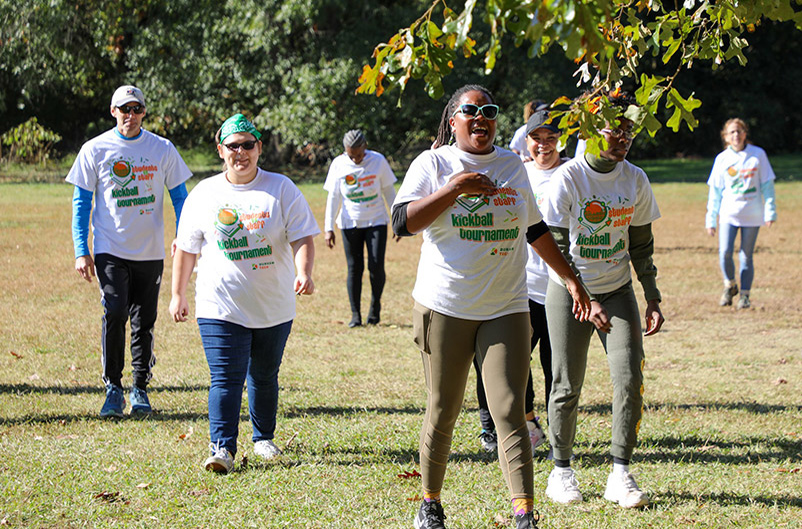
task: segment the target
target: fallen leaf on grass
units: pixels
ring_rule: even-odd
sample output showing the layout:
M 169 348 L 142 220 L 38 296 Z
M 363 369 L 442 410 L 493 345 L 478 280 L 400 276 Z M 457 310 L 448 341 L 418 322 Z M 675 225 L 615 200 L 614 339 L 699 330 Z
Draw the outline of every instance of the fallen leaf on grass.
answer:
M 7 526 L 11 525 L 10 524 L 6 518 L 2 518 L 4 519 L 0 520 L 0 525 Z
M 416 470 L 411 471 L 413 472 L 405 471 L 401 474 L 397 474 L 397 477 L 404 479 L 407 479 L 417 477 L 421 477 L 421 474 Z
M 16 358 L 17 359 L 21 359 L 25 357 L 21 354 L 17 353 L 13 351 L 10 351 L 10 354 Z
M 94 494 L 94 498 L 108 503 L 112 503 L 121 502 L 126 504 L 130 503 L 118 492 L 102 492 L 95 495 Z
M 706 445 L 701 447 L 697 450 L 700 452 L 705 452 L 719 448 L 716 446 L 718 445 Z
M 288 450 L 298 435 L 298 432 L 294 432 L 290 439 L 286 442 L 284 450 Z
M 57 440 L 70 439 L 78 439 L 79 437 L 78 435 L 72 434 L 66 434 L 64 435 L 59 435 L 55 437 Z
M 775 385 L 787 384 L 788 380 L 781 377 L 777 379 L 772 383 Z
M 116 472 L 117 468 L 116 466 L 112 465 L 111 465 L 103 470 L 110 473 Z
M 148 483 L 143 482 L 136 485 L 136 488 L 143 489 L 149 488 L 151 484 L 151 483 L 148 482 Z
M 181 434 L 178 436 L 179 440 L 185 440 L 191 436 L 194 430 L 192 426 L 190 426 L 188 431 L 185 433 Z
M 494 517 L 494 526 L 497 527 L 507 527 L 509 526 L 508 519 L 500 514 L 496 513 Z
M 788 360 L 785 358 L 781 358 L 780 360 L 779 358 L 778 364 L 783 365 L 788 363 Z
M 68 371 L 76 371 L 77 369 L 77 368 L 73 363 L 68 369 Z
M 199 490 L 191 491 L 187 494 L 195 497 L 207 495 L 210 493 L 209 489 L 201 489 Z
M 29 380 L 33 381 L 35 380 L 39 380 L 40 378 L 40 376 L 38 374 L 34 373 L 29 378 Z
M 798 473 L 802 472 L 801 468 L 788 469 L 782 468 L 778 468 L 774 471 L 778 472 L 787 473 Z
M 408 502 L 409 501 L 413 501 L 418 502 L 422 500 L 422 499 L 417 493 L 415 496 L 406 498 Z

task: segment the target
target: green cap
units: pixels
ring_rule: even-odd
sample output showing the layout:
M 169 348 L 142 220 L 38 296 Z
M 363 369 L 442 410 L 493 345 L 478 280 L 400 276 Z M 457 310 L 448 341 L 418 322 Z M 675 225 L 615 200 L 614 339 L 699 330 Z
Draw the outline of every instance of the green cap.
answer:
M 232 134 L 243 132 L 252 134 L 257 140 L 260 140 L 262 135 L 250 121 L 242 114 L 235 114 L 226 120 L 221 127 L 220 142 L 222 145 L 223 140 Z

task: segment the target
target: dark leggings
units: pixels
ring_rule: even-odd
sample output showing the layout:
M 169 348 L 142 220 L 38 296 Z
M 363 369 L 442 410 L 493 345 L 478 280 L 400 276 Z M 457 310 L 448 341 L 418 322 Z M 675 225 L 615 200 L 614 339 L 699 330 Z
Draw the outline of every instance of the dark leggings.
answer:
M 529 299 L 529 314 L 532 331 L 531 342 L 531 351 L 533 351 L 540 342 L 540 361 L 544 377 L 544 389 L 546 412 L 548 412 L 548 404 L 552 383 L 551 345 L 548 332 L 545 306 Z M 477 396 L 481 426 L 483 430 L 490 432 L 495 431 L 495 425 L 489 411 L 480 369 L 476 357 L 474 362 L 477 378 Z M 534 398 L 533 379 L 530 367 L 525 396 L 525 412 L 528 414 L 534 411 Z
M 368 260 L 368 267 L 371 286 L 371 299 L 370 316 L 378 318 L 380 310 L 380 302 L 386 278 L 384 265 L 387 236 L 387 225 L 373 226 L 375 227 L 346 229 L 341 230 L 348 269 L 347 278 L 347 287 L 352 314 L 361 314 L 361 304 L 362 278 L 364 270 L 364 255 L 363 248 L 367 246 Z

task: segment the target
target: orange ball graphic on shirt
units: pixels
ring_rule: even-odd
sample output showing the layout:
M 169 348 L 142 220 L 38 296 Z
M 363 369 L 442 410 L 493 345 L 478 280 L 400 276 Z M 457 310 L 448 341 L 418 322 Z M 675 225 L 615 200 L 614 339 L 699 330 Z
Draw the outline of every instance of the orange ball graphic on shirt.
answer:
M 218 214 L 218 220 L 221 224 L 226 225 L 232 225 L 238 221 L 238 216 L 236 211 L 230 208 L 221 208 Z
M 607 217 L 607 206 L 598 200 L 594 200 L 586 203 L 583 214 L 586 220 L 592 223 L 600 223 Z
M 125 177 L 131 172 L 130 165 L 128 162 L 121 160 L 116 162 L 115 162 L 112 168 L 112 172 L 119 177 Z
M 345 177 L 345 183 L 348 185 L 353 185 L 357 183 L 357 180 L 355 176 L 356 175 L 350 174 Z

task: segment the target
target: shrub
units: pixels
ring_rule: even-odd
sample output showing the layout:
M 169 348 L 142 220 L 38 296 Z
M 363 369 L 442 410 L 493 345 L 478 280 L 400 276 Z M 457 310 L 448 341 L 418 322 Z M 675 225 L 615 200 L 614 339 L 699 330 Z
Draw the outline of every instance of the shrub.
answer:
M 0 137 L 0 159 L 7 162 L 28 163 L 42 163 L 48 159 L 54 143 L 61 140 L 61 136 L 39 124 L 36 116 L 1 135 Z

